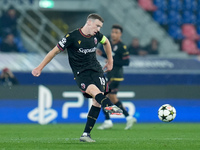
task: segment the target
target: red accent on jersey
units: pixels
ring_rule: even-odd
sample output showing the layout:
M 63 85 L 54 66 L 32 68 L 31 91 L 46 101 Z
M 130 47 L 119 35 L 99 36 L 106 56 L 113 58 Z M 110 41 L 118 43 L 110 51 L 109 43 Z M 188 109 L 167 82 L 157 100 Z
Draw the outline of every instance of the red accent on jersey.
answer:
M 60 47 L 57 43 L 57 46 L 60 50 L 65 51 Z
M 82 35 L 87 38 L 90 38 L 92 36 L 90 35 L 85 35 L 81 30 L 81 29 L 80 27 L 79 31 L 81 34 Z
M 123 57 L 122 59 L 125 60 L 130 58 L 129 54 L 128 56 Z

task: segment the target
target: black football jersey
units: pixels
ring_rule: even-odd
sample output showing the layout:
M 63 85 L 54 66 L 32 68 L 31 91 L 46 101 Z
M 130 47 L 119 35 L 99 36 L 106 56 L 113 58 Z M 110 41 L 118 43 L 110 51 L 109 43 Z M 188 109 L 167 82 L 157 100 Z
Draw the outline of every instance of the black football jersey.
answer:
M 128 53 L 127 48 L 125 44 L 120 41 L 121 42 L 119 42 L 115 44 L 111 44 L 113 57 L 114 62 L 113 63 L 113 69 L 109 72 L 107 74 L 108 79 L 112 81 L 122 81 L 124 80 L 123 75 L 123 66 L 128 66 L 129 64 L 129 51 Z
M 107 77 L 109 80 L 116 81 L 122 81 L 124 80 L 123 75 L 123 66 L 128 66 L 129 64 L 129 60 L 130 62 L 129 58 L 129 56 L 130 58 L 129 53 L 126 46 L 123 42 L 119 41 L 118 43 L 114 44 L 113 45 L 111 41 L 111 43 L 113 59 L 114 60 L 113 63 L 113 69 L 109 72 L 107 73 Z M 106 55 L 102 48 L 103 47 L 99 48 L 103 51 L 103 55 L 102 56 L 106 58 Z
M 103 72 L 102 68 L 100 64 L 97 60 L 96 55 L 96 48 L 98 43 L 104 43 L 106 38 L 105 37 L 104 35 L 99 32 L 96 35 L 92 36 L 84 35 L 81 30 L 82 29 L 77 29 L 67 34 L 58 42 L 57 47 L 62 51 L 64 51 L 66 48 L 68 52 L 69 63 L 71 67 L 75 77 L 80 73 L 84 71 L 89 69 L 94 70 L 99 72 Z
M 113 44 L 111 43 L 112 50 L 113 60 L 114 60 L 113 65 L 116 66 L 120 67 L 124 66 L 128 66 L 129 64 L 129 53 L 126 46 L 123 42 L 119 41 L 121 42 L 119 42 L 115 44 Z

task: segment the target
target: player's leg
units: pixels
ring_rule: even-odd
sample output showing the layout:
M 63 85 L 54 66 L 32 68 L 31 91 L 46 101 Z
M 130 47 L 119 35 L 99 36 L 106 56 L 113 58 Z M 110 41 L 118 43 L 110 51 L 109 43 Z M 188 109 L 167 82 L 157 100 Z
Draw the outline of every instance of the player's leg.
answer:
M 128 111 L 124 108 L 122 102 L 121 104 L 121 100 L 120 102 L 118 98 L 117 99 L 117 94 L 115 93 L 111 93 L 108 95 L 112 103 L 116 105 L 117 106 L 122 110 L 125 117 L 129 116 L 129 115 Z
M 83 72 L 82 72 L 77 76 L 75 80 L 76 80 L 77 84 L 81 90 L 84 94 L 84 96 L 88 98 L 89 97 L 96 99 L 96 101 L 103 107 L 110 106 L 114 105 L 110 102 L 110 100 L 104 96 L 104 92 L 103 85 L 104 87 L 106 83 L 103 77 L 102 78 L 103 74 L 102 73 L 96 72 L 92 70 L 88 70 Z
M 110 93 L 109 92 L 109 97 L 112 103 L 118 107 L 122 110 L 125 117 L 126 117 L 126 121 L 127 121 L 125 129 L 126 129 L 126 130 L 131 128 L 136 121 L 136 119 L 132 116 L 130 116 L 128 112 L 123 105 L 121 101 L 117 98 L 117 94 L 120 83 L 119 81 L 112 81 L 111 83 L 110 81 L 109 87 L 112 89 Z M 105 114 L 106 119 L 102 125 L 97 128 L 100 129 L 107 129 L 112 126 L 111 125 L 112 122 L 110 118 L 108 113 L 104 112 Z
M 101 105 L 98 103 L 93 98 L 93 103 L 88 113 L 87 120 L 84 131 L 81 137 L 80 136 L 80 141 L 85 142 L 95 142 L 95 140 L 92 140 L 90 136 L 90 133 L 93 128 L 94 124 L 95 126 L 96 119 L 97 119 L 101 109 Z M 86 88 L 87 90 L 89 85 L 94 83 L 93 79 L 89 76 L 93 73 L 91 70 L 88 70 L 81 73 L 77 76 L 75 80 L 76 80 L 77 84 L 83 93 L 84 97 L 88 98 L 92 98 L 92 96 L 87 93 L 86 92 Z M 95 91 L 98 93 L 98 92 L 102 92 L 101 91 L 96 89 Z
M 117 94 L 115 94 L 111 93 L 110 95 L 109 93 L 109 97 L 113 104 L 114 104 L 122 110 L 124 115 L 126 118 L 127 123 L 126 124 L 125 130 L 126 130 L 130 129 L 133 125 L 133 124 L 137 122 L 137 120 L 132 116 L 130 116 L 128 112 L 123 105 L 121 101 L 117 98 Z
M 113 108 L 111 110 L 111 112 L 122 113 L 122 110 L 115 106 L 110 102 L 109 98 L 108 98 L 102 94 L 102 92 L 94 85 L 92 84 L 88 86 L 86 90 L 86 93 L 92 96 L 92 97 L 95 97 L 95 99 L 93 98 L 93 104 L 88 114 L 86 125 L 84 131 L 84 132 L 80 138 L 80 141 L 85 142 L 95 142 L 95 140 L 92 140 L 90 136 L 90 133 L 94 126 L 99 115 L 101 109 L 101 105 L 105 107 Z
M 102 107 L 105 111 L 111 114 L 121 115 L 122 114 L 122 110 L 115 105 L 113 105 L 108 97 L 104 95 L 105 94 L 101 91 L 103 91 L 102 88 L 100 92 L 100 90 L 96 85 L 92 84 L 91 84 L 87 87 L 86 92 L 86 93 L 92 96 Z
M 113 126 L 112 119 L 111 121 L 110 116 L 108 112 L 107 112 L 103 109 L 102 108 L 105 118 L 104 122 L 99 126 L 98 125 L 97 129 L 102 130 L 107 129 L 111 129 Z
M 113 104 L 114 104 L 120 108 L 122 110 L 127 122 L 126 125 L 125 130 L 126 128 L 126 130 L 131 128 L 136 121 L 136 119 L 132 116 L 130 116 L 128 112 L 123 105 L 121 101 L 117 98 L 117 94 L 115 93 L 111 93 L 110 92 L 109 97 Z
M 107 109 L 108 107 L 108 110 L 107 111 L 111 113 L 114 112 L 114 113 L 121 112 L 122 114 L 122 110 L 112 104 L 109 98 L 104 95 L 104 94 L 106 87 L 106 81 L 104 76 L 103 73 L 94 71 L 92 70 L 86 70 L 88 71 L 81 72 L 76 78 L 77 85 L 78 85 L 82 92 L 84 92 L 84 96 L 90 97 L 88 96 L 90 96 L 96 100 L 102 107 L 102 108 Z
M 101 105 L 98 103 L 97 103 L 95 99 L 93 99 L 93 103 L 88 114 L 87 119 L 86 125 L 83 133 L 81 137 L 80 136 L 80 141 L 85 142 L 95 142 L 95 140 L 92 140 L 90 134 L 91 130 L 92 130 L 99 115 L 101 109 Z
M 108 106 L 112 106 L 113 105 L 109 99 L 109 98 L 106 97 L 102 91 L 100 91 L 100 89 L 94 84 L 90 84 L 87 88 L 85 92 L 93 97 L 103 108 Z
M 109 95 L 109 98 L 113 104 L 120 108 L 123 112 L 123 113 L 126 118 L 131 118 L 127 116 L 129 116 L 129 115 L 127 111 L 123 106 L 121 102 L 121 101 L 118 100 L 117 95 L 117 89 L 113 89 Z M 109 129 L 113 127 L 113 124 L 111 119 L 110 118 L 109 112 L 108 114 L 106 111 L 103 111 L 105 118 L 105 122 L 104 120 L 103 124 L 100 125 L 97 129 L 103 130 L 105 129 Z
M 113 124 L 111 119 L 110 118 L 109 112 L 108 114 L 104 109 L 103 111 L 105 117 L 105 121 L 96 129 L 104 130 L 105 129 L 109 129 L 113 127 Z M 110 81 L 108 82 L 109 86 L 110 90 L 111 88 L 111 92 L 109 93 L 116 94 L 118 90 L 118 88 L 119 82 Z M 112 101 L 114 101 L 110 99 L 112 103 L 114 104 Z
M 92 130 L 94 125 L 95 125 L 96 120 L 98 117 L 100 110 L 100 106 L 107 108 L 105 107 L 107 107 L 111 108 L 110 112 L 117 112 L 122 113 L 122 110 L 115 106 L 115 108 L 111 102 L 110 102 L 109 98 L 105 97 L 103 92 L 104 90 L 103 86 L 99 80 L 95 81 L 94 77 L 95 75 L 97 73 L 90 71 L 89 70 L 90 79 L 86 78 L 84 79 L 86 80 L 80 79 L 84 82 L 81 82 L 77 81 L 78 85 L 85 84 L 83 85 L 85 86 L 81 87 L 83 91 L 85 88 L 85 91 L 86 95 L 91 96 L 93 99 L 93 105 L 90 110 L 88 114 L 88 116 L 84 132 L 82 136 L 80 137 L 80 141 L 87 142 L 95 142 L 95 141 L 91 139 L 90 134 L 91 130 Z M 99 77 L 100 76 L 97 76 L 97 80 Z M 94 76 L 93 75 L 94 73 Z

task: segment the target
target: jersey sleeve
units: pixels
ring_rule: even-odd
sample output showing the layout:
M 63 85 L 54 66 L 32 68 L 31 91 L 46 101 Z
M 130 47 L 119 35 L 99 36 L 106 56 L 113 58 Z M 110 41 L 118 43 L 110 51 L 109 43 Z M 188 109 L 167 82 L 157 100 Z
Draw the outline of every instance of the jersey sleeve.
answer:
M 57 43 L 57 47 L 62 51 L 63 51 L 72 44 L 72 38 L 71 34 L 67 34 Z
M 129 51 L 127 50 L 127 46 L 125 45 L 123 45 L 122 58 L 123 60 L 127 60 L 128 59 L 129 61 L 130 56 L 129 55 Z
M 106 35 L 105 37 L 102 33 L 98 32 L 97 35 L 97 39 L 99 43 L 104 44 L 106 40 Z

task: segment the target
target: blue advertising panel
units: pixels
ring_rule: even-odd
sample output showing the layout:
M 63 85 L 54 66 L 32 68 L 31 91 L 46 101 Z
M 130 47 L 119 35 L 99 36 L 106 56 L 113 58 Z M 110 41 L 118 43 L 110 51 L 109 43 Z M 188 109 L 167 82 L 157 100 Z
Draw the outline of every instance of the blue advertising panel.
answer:
M 92 99 L 85 99 L 80 91 L 64 91 L 60 93 L 62 95 L 60 97 L 56 97 L 56 93 L 64 87 L 54 87 L 54 89 L 50 88 L 40 85 L 38 89 L 37 96 L 34 94 L 31 96 L 36 87 L 26 87 L 27 91 L 27 95 L 21 94 L 19 92 L 13 93 L 16 96 L 8 98 L 8 95 L 6 95 L 0 99 L 0 123 L 37 123 L 41 124 L 56 123 L 81 123 L 85 122 L 87 118 L 87 114 L 92 104 Z M 167 97 L 159 98 L 143 98 L 135 95 L 140 95 L 139 92 L 130 91 L 121 91 L 117 93 L 118 98 L 122 100 L 123 105 L 127 108 L 128 111 L 131 116 L 135 116 L 139 122 L 161 122 L 158 118 L 158 110 L 161 105 L 166 104 L 170 104 L 176 108 L 177 114 L 174 122 L 200 122 L 200 100 L 197 94 L 197 98 L 165 98 Z M 125 122 L 124 116 L 119 116 L 115 115 L 117 116 L 112 116 L 113 122 L 117 122 L 120 123 Z M 104 117 L 102 111 L 97 121 L 98 122 L 104 122 Z M 176 91 L 177 92 L 173 94 L 178 94 L 180 89 L 175 87 Z M 11 94 L 9 89 L 7 94 Z M 29 98 L 23 98 L 26 96 L 30 96 Z M 19 87 L 14 90 L 21 89 Z M 25 90 L 24 87 L 20 87 Z M 157 93 L 157 97 L 159 96 Z M 3 96 L 3 94 L 0 95 Z M 148 96 L 148 94 L 145 95 Z
M 89 100 L 85 100 L 81 103 L 77 101 L 72 100 L 67 102 L 62 100 L 54 100 L 51 105 L 47 106 L 45 103 L 42 107 L 36 100 L 32 100 L 0 100 L 0 123 L 38 123 L 42 124 L 55 123 L 82 123 L 86 121 L 87 114 L 90 104 Z M 200 122 L 200 100 L 193 100 L 181 99 L 179 100 L 175 99 L 171 99 L 151 100 L 133 100 L 123 101 L 130 114 L 135 116 L 139 122 L 162 122 L 158 118 L 157 114 L 158 112 L 158 108 L 162 105 L 167 103 L 172 105 L 176 108 L 177 114 L 176 119 L 172 122 Z M 113 122 L 121 123 L 125 121 L 124 117 L 118 116 L 113 116 L 112 118 Z M 102 111 L 97 121 L 98 122 L 103 122 L 104 117 Z

